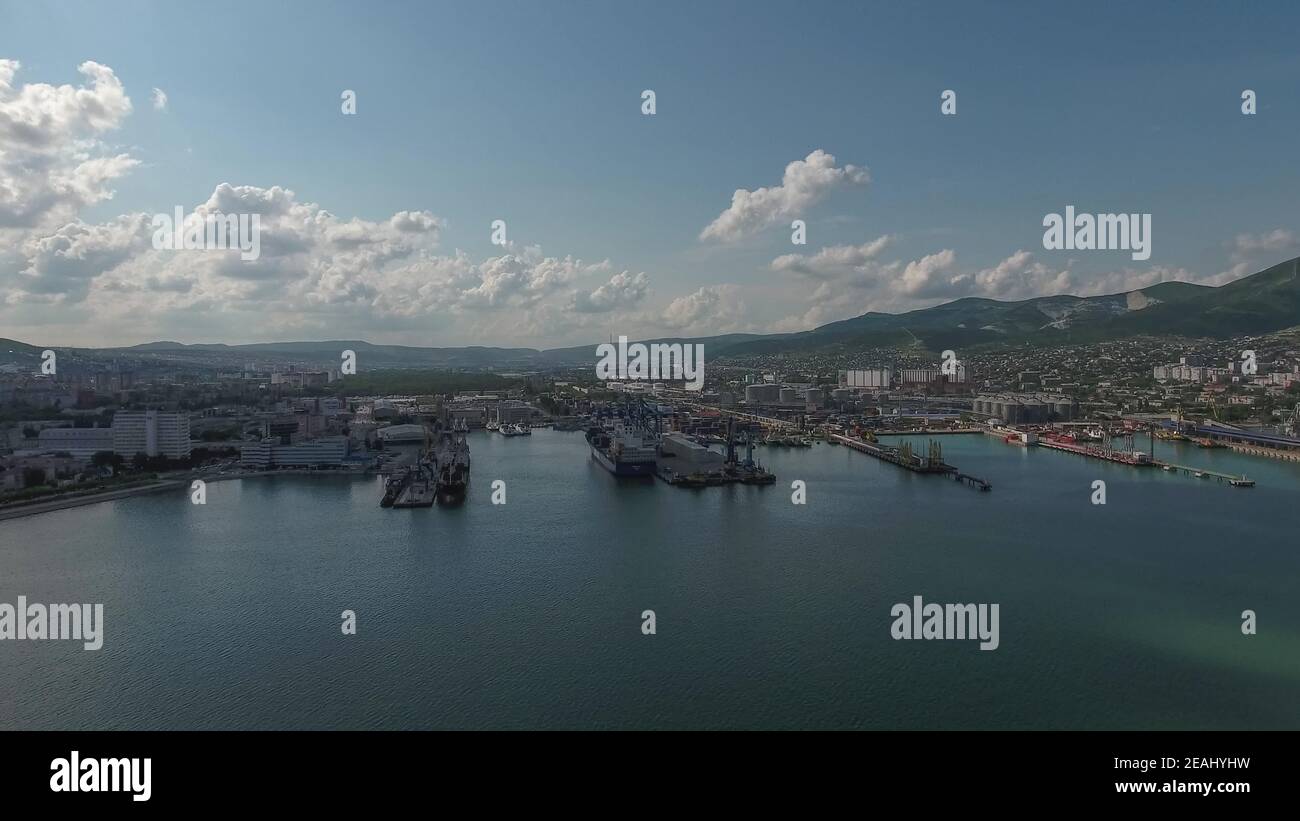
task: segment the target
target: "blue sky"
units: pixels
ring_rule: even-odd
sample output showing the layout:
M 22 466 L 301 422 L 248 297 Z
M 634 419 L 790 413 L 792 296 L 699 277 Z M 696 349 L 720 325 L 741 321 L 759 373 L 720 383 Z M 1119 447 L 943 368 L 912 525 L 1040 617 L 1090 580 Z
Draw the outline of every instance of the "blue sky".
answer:
M 1300 158 L 1300 53 L 1295 44 L 1300 13 L 1288 4 L 1188 3 L 813 3 L 226 3 L 40 3 L 0 3 L 0 58 L 20 63 L 0 104 L 11 122 L 62 122 L 40 114 L 56 95 L 22 94 L 23 85 L 90 87 L 78 66 L 89 60 L 112 71 L 131 109 L 89 129 L 82 110 L 33 157 L 126 156 L 133 162 L 86 193 L 39 214 L 19 200 L 46 192 L 35 179 L 0 195 L 0 336 L 63 344 L 127 344 L 165 337 L 187 342 L 359 337 L 377 342 L 553 346 L 628 335 L 796 330 L 874 310 L 901 311 L 971 295 L 1010 299 L 1057 292 L 1105 293 L 1177 278 L 1218 284 L 1296 254 L 1295 182 Z M 139 247 L 139 224 L 121 225 L 122 216 L 249 200 L 216 193 L 221 184 L 293 191 L 289 204 L 311 204 L 363 232 L 409 210 L 438 221 L 430 236 L 386 235 L 375 254 L 341 254 L 337 233 L 311 233 L 327 216 L 290 207 L 270 233 L 294 238 L 295 253 L 238 272 L 208 259 Z M 1044 251 L 1042 218 L 1070 204 L 1081 211 L 1151 213 L 1152 257 L 1136 263 L 1126 251 Z M 786 166 L 819 151 L 831 155 L 829 183 L 735 236 L 701 239 L 701 232 L 731 206 L 733 192 L 781 185 Z M 505 219 L 510 248 L 488 242 L 493 219 Z M 791 217 L 808 222 L 808 245 L 791 245 Z M 1241 114 L 1242 89 L 1258 93 L 1258 114 Z M 957 115 L 942 116 L 939 94 L 957 92 Z M 344 88 L 357 92 L 356 116 L 339 111 Z M 641 115 L 641 90 L 655 90 L 657 113 Z M 14 131 L 0 133 L 16 171 Z M 167 93 L 164 109 L 150 104 L 154 87 Z

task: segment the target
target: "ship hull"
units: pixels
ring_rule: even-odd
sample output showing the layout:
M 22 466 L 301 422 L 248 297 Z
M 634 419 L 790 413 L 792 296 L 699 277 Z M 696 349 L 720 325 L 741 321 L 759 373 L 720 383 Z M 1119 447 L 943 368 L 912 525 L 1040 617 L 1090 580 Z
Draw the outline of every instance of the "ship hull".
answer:
M 449 505 L 459 504 L 465 500 L 467 488 L 467 483 L 455 483 L 451 484 L 440 485 L 437 490 L 437 499 L 440 504 Z
M 604 451 L 592 446 L 592 458 L 608 471 L 617 476 L 624 477 L 652 477 L 655 472 L 655 462 L 640 462 L 636 463 L 622 462 L 614 462 Z

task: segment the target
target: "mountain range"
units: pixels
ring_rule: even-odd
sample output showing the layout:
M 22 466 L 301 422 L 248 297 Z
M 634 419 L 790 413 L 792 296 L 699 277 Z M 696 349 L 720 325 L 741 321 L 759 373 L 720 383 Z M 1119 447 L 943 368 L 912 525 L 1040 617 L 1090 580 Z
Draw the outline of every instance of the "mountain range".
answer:
M 1300 325 L 1300 261 L 1298 257 L 1218 287 L 1168 281 L 1143 289 L 1103 296 L 1083 297 L 1064 295 L 1009 301 L 970 297 L 901 314 L 869 313 L 802 332 L 774 334 L 735 334 L 688 338 L 663 338 L 643 341 L 703 344 L 708 358 L 839 351 L 884 347 L 913 347 L 932 351 L 1012 344 L 1047 346 L 1149 336 L 1169 336 L 1221 338 L 1264 334 Z M 341 350 L 352 349 L 368 367 L 417 368 L 522 369 L 594 362 L 596 345 L 551 349 L 480 347 L 418 347 L 371 344 L 357 339 L 313 342 L 258 343 L 239 345 L 154 342 L 124 348 L 72 349 L 77 354 L 92 357 L 132 357 L 181 363 L 213 358 L 337 362 Z M 0 338 L 0 364 L 38 365 L 42 347 Z

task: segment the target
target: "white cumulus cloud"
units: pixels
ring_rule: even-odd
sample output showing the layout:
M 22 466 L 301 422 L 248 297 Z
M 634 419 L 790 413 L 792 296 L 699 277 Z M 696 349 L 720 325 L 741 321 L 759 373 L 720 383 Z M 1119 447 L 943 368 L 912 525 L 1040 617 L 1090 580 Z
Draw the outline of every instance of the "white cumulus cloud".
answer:
M 870 178 L 866 169 L 851 165 L 837 167 L 835 157 L 820 148 L 801 160 L 793 161 L 787 165 L 780 185 L 749 190 L 739 189 L 734 192 L 731 204 L 699 234 L 699 239 L 733 242 L 782 220 L 799 216 L 837 187 L 848 185 L 866 185 Z
M 121 83 L 110 68 L 88 60 L 77 68 L 87 81 L 80 86 L 34 83 L 14 85 L 20 66 L 19 61 L 0 59 L 0 230 L 54 226 L 73 217 L 82 208 L 113 197 L 111 183 L 140 163 L 125 153 L 112 153 L 99 139 L 106 132 L 116 128 L 133 109 Z

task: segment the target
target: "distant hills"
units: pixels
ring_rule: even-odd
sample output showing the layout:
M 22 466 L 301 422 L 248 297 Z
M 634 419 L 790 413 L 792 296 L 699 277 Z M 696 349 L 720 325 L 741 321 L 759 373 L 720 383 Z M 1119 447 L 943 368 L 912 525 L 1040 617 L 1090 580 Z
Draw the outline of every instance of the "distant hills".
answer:
M 1297 257 L 1218 288 L 1170 281 L 1135 291 L 1097 297 L 1053 296 L 1010 302 L 968 297 L 941 305 L 900 314 L 868 313 L 803 332 L 779 334 L 732 334 L 708 337 L 644 340 L 648 342 L 703 343 L 708 357 L 790 354 L 881 347 L 913 347 L 930 351 L 1007 344 L 1050 345 L 1093 342 L 1147 335 L 1221 338 L 1263 334 L 1300 325 L 1300 261 Z M 593 362 L 596 344 L 548 350 L 470 346 L 442 348 L 371 344 L 357 339 L 313 342 L 258 343 L 239 345 L 155 342 L 123 348 L 74 349 L 77 354 L 93 357 L 131 357 L 174 362 L 250 358 L 295 361 L 337 362 L 342 349 L 354 350 L 367 367 L 522 369 Z M 0 338 L 0 363 L 38 364 L 41 347 Z

